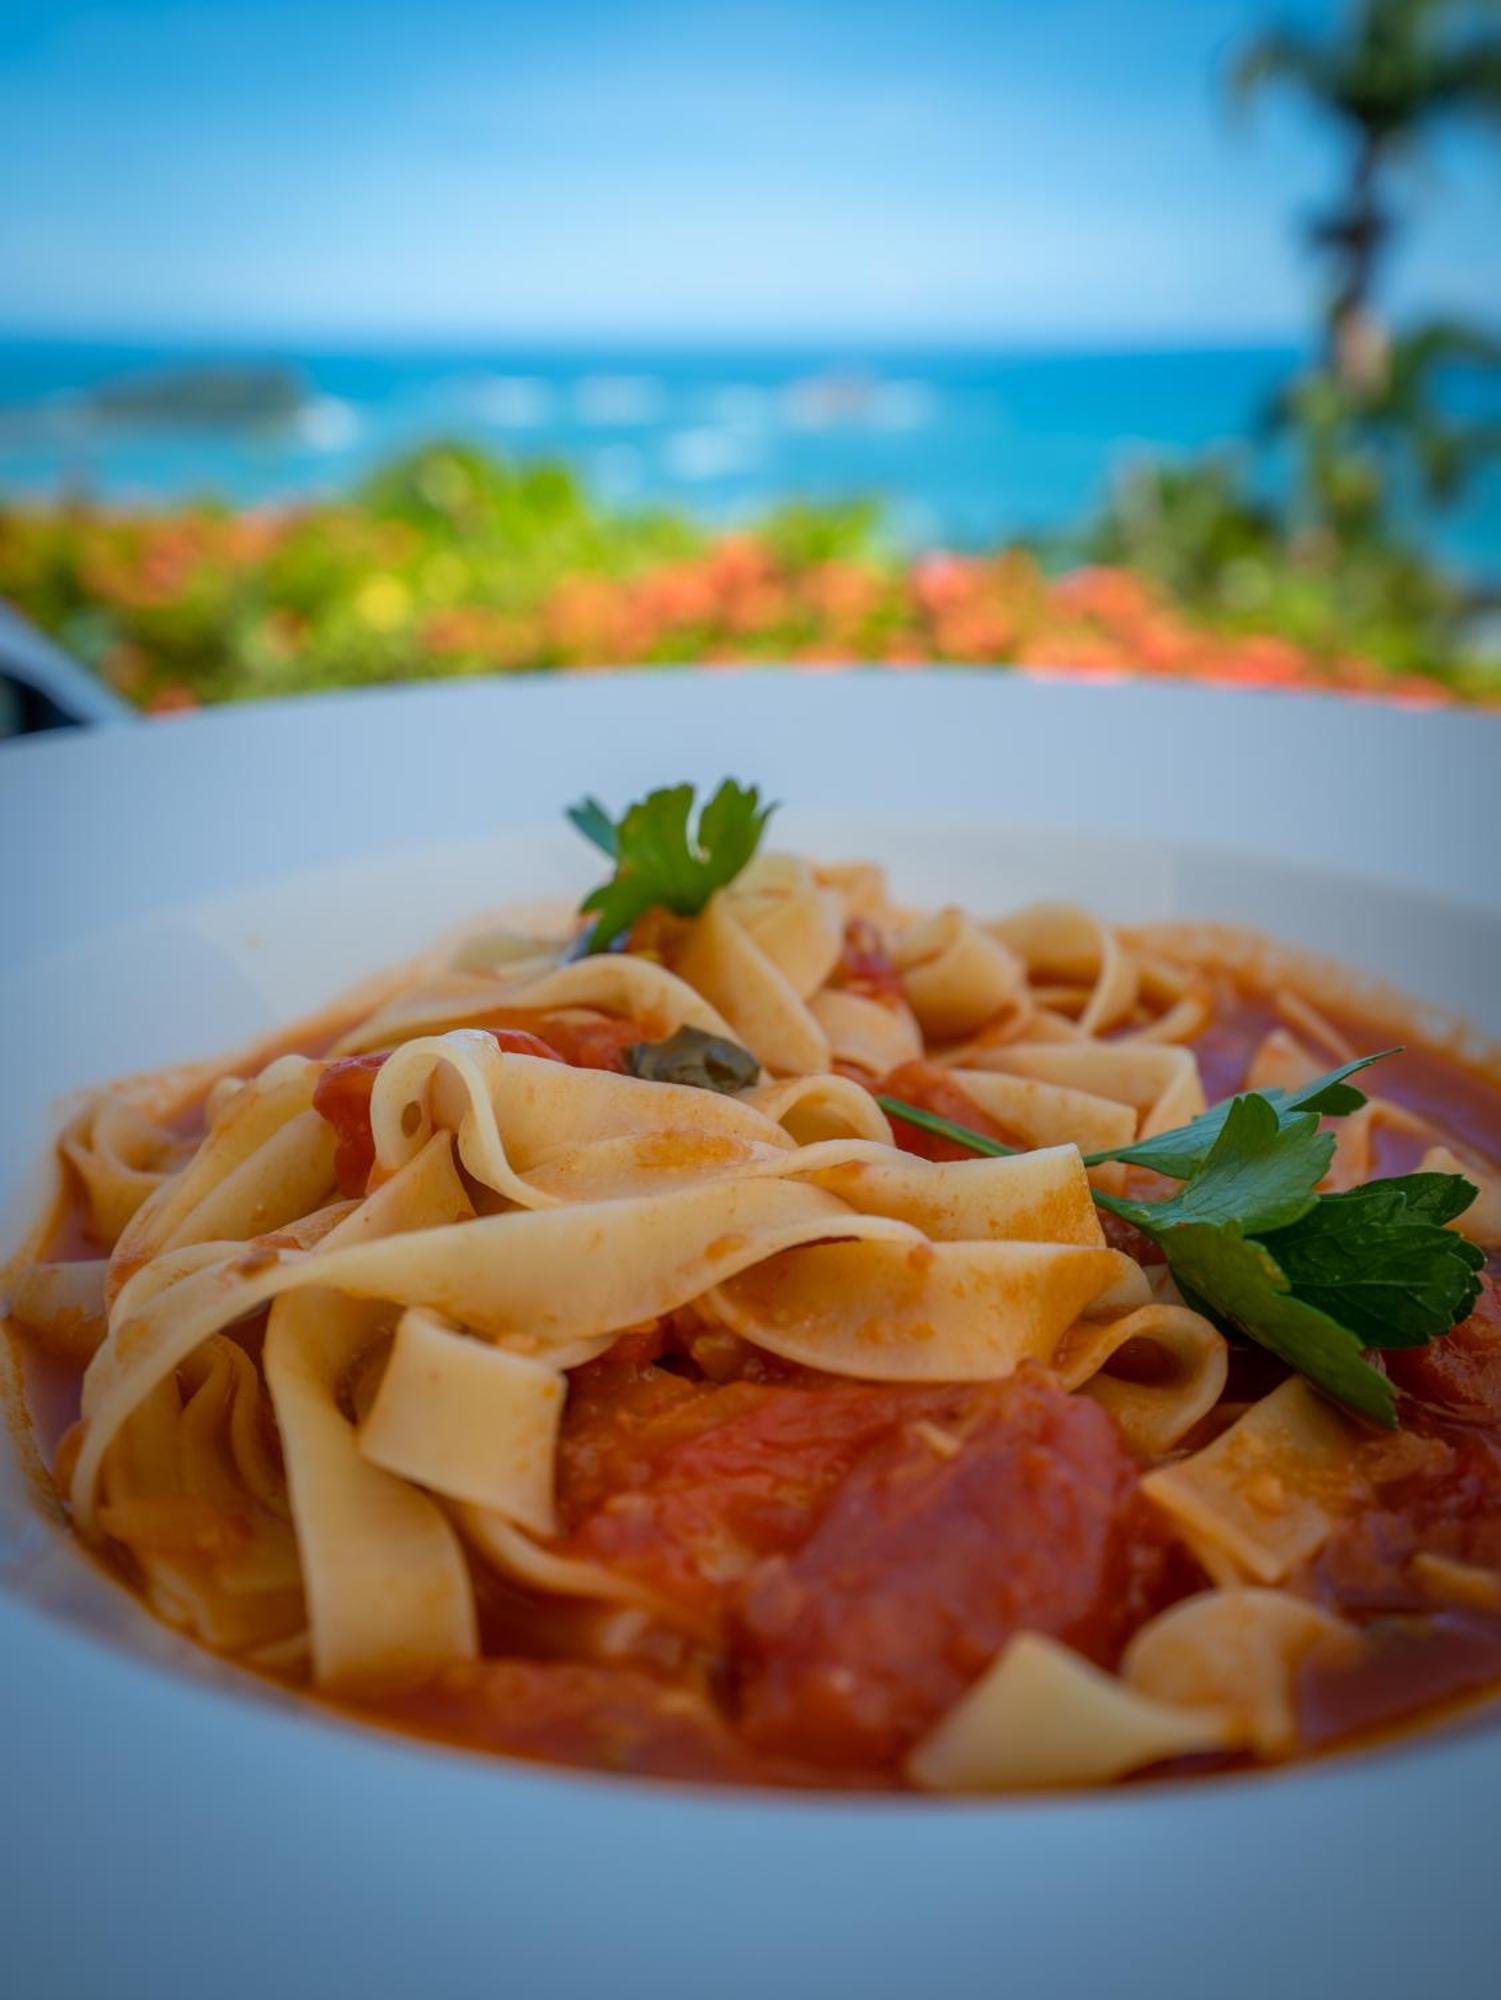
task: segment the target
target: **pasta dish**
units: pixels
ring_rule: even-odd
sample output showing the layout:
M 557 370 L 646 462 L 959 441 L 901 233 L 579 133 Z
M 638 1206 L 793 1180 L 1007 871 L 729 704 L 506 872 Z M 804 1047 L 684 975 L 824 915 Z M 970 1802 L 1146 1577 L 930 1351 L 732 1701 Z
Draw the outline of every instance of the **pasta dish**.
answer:
M 155 1614 L 216 1653 L 360 1716 L 437 1741 L 598 1770 L 741 1784 L 992 1793 L 1267 1766 L 1439 1714 L 1501 1686 L 1501 1089 L 1464 1054 L 1394 1033 L 1238 934 L 1164 925 L 1129 931 L 1061 902 L 994 913 L 902 907 L 879 866 L 775 852 L 759 795 L 728 781 L 697 811 L 689 786 L 653 793 L 615 820 L 593 800 L 571 811 L 607 877 L 578 911 L 486 922 L 248 1058 L 94 1091 L 59 1136 L 57 1204 L 3 1279 L 36 1441 L 70 1531 Z

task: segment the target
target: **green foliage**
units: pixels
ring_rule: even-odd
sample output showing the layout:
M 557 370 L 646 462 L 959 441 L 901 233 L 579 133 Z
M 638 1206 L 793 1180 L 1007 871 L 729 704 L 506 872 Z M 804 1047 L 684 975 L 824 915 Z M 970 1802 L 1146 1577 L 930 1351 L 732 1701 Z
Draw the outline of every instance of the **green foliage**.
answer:
M 1133 467 L 1119 481 L 1104 511 L 1086 537 L 1086 552 L 1093 562 L 1126 565 L 1154 577 L 1175 594 L 1224 612 L 1231 610 L 1237 587 L 1246 591 L 1249 579 L 1281 560 L 1281 524 L 1274 508 L 1252 494 L 1241 458 L 1212 455 L 1189 462 L 1151 461 Z
M 1461 111 L 1482 117 L 1501 117 L 1501 37 L 1482 21 L 1486 6 L 1471 0 L 1355 0 L 1339 29 L 1325 40 L 1279 28 L 1257 38 L 1240 55 L 1231 73 L 1231 91 L 1243 99 L 1272 84 L 1292 87 L 1363 136 L 1383 142 L 1409 141 L 1435 120 Z
M 613 830 L 613 847 L 606 847 L 605 815 L 597 800 L 589 799 L 570 809 L 567 816 L 593 843 L 611 853 L 615 861 L 614 875 L 586 898 L 580 909 L 596 917 L 585 947 L 590 953 L 606 950 L 649 910 L 664 909 L 682 916 L 697 915 L 717 890 L 735 879 L 754 855 L 774 806 L 761 804 L 758 790 L 726 778 L 699 813 L 696 830 L 689 827 L 695 803 L 695 788 L 687 784 L 656 790 L 630 806 Z
M 1501 456 L 1501 421 L 1455 419 L 1443 409 L 1439 386 L 1446 373 L 1462 367 L 1474 372 L 1501 369 L 1501 342 L 1484 330 L 1448 319 L 1416 325 L 1390 342 L 1376 374 L 1350 381 L 1321 368 L 1307 372 L 1285 387 L 1269 412 L 1269 429 L 1289 440 L 1301 473 L 1300 501 L 1308 524 L 1353 545 L 1391 541 L 1391 522 L 1404 496 L 1419 495 L 1433 509 L 1452 504 L 1488 462 Z
M 1315 1109 L 1290 1113 L 1254 1091 L 1231 1100 L 1214 1144 L 1171 1199 L 1146 1203 L 1096 1194 L 1096 1200 L 1156 1241 L 1185 1299 L 1228 1328 L 1268 1348 L 1337 1399 L 1381 1424 L 1395 1423 L 1395 1403 L 1388 1379 L 1362 1359 L 1363 1348 L 1420 1345 L 1445 1333 L 1474 1309 L 1484 1254 L 1443 1225 L 1473 1203 L 1477 1189 L 1461 1175 L 1425 1174 L 1372 1182 L 1344 1194 L 1316 1194 L 1333 1152 L 1333 1136 L 1320 1131 Z M 1338 1077 L 1324 1080 L 1311 1102 L 1346 1105 Z
M 1453 1174 L 1419 1173 L 1372 1183 L 1323 1198 L 1294 1223 L 1267 1236 L 1265 1242 L 1300 1298 L 1336 1316 L 1371 1348 L 1419 1345 L 1471 1313 L 1479 1297 L 1484 1251 L 1446 1225 L 1472 1204 L 1472 1184 Z
M 1494 683 L 1496 662 L 1480 659 L 1465 591 L 1417 549 L 1401 522 L 1413 499 L 1438 509 L 1452 503 L 1486 462 L 1501 454 L 1501 422 L 1459 422 L 1442 411 L 1436 387 L 1446 369 L 1493 367 L 1501 361 L 1501 343 L 1483 330 L 1436 320 L 1393 338 L 1378 314 L 1378 292 L 1399 216 L 1394 197 L 1401 171 L 1436 124 L 1465 116 L 1501 123 L 1501 8 L 1485 0 L 1354 0 L 1335 27 L 1321 36 L 1282 28 L 1253 39 L 1232 69 L 1231 91 L 1242 100 L 1269 86 L 1294 90 L 1330 123 L 1345 146 L 1343 178 L 1332 203 L 1313 217 L 1307 233 L 1327 272 L 1326 351 L 1322 364 L 1287 385 L 1272 412 L 1272 428 L 1287 446 L 1294 468 L 1294 490 L 1280 520 L 1254 520 L 1244 487 L 1211 462 L 1178 472 L 1177 514 L 1195 538 L 1199 570 L 1184 585 L 1195 601 L 1219 616 L 1254 615 L 1314 651 L 1348 643 L 1400 673 L 1425 672 L 1476 690 Z M 1142 527 L 1156 473 L 1146 475 L 1147 490 L 1118 499 L 1098 535 L 1124 559 L 1166 576 L 1170 562 Z M 1240 547 L 1216 568 L 1210 535 Z M 1181 577 L 1190 559 L 1174 550 L 1170 561 Z
M 1256 1341 L 1342 1404 L 1388 1429 L 1396 1425 L 1395 1395 L 1387 1377 L 1363 1359 L 1360 1338 L 1325 1312 L 1294 1295 L 1287 1277 L 1265 1245 L 1245 1235 L 1238 1224 L 1187 1224 L 1165 1234 L 1161 1244 L 1184 1299 L 1226 1329 Z
M 1087 1157 L 1086 1164 L 1092 1166 L 1110 1160 L 1142 1166 L 1174 1178 L 1185 1179 L 1205 1166 L 1239 1100 L 1233 1098 L 1211 1107 L 1185 1125 L 1125 1147 Z M 1274 1115 L 1278 1129 L 1287 1129 L 1309 1112 L 1321 1116 L 1347 1116 L 1368 1102 L 1364 1091 L 1348 1080 L 1354 1075 L 1400 1050 L 1394 1048 L 1357 1058 L 1292 1090 L 1273 1087 L 1256 1092 L 1257 1101 Z
M 1334 1398 L 1385 1427 L 1396 1424 L 1395 1396 L 1387 1377 L 1363 1359 L 1364 1349 L 1421 1345 L 1449 1331 L 1472 1311 L 1479 1294 L 1483 1252 L 1446 1226 L 1474 1202 L 1478 1190 L 1462 1175 L 1420 1174 L 1372 1182 L 1342 1194 L 1317 1193 L 1333 1154 L 1333 1137 L 1319 1130 L 1320 1117 L 1347 1115 L 1366 1101 L 1349 1076 L 1379 1059 L 1374 1055 L 1351 1062 L 1293 1091 L 1250 1092 L 1237 1096 L 1157 1139 L 1087 1158 L 1088 1166 L 1110 1159 L 1148 1166 L 1183 1183 L 1168 1199 L 1142 1201 L 1094 1190 L 1094 1201 L 1156 1242 L 1184 1299 L 1225 1328 L 1267 1348 Z M 979 1155 L 1002 1156 L 1013 1150 L 953 1122 L 884 1095 L 877 1100 L 888 1114 L 940 1134 Z
M 1318 1115 L 1310 1111 L 1287 1116 L 1258 1093 L 1232 1098 L 1211 1149 L 1191 1169 L 1176 1196 L 1141 1210 L 1155 1233 L 1185 1223 L 1219 1224 L 1235 1220 L 1247 1232 L 1260 1234 L 1299 1222 L 1314 1200 L 1313 1190 L 1328 1171 L 1334 1151 L 1334 1135 L 1321 1131 Z
M 800 571 L 831 562 L 870 563 L 882 554 L 880 508 L 874 501 L 860 500 L 815 505 L 800 501 L 788 502 L 773 510 L 759 527 L 759 537 L 776 561 L 789 570 Z
M 1295 458 L 1294 492 L 1281 508 L 1261 497 L 1246 467 L 1221 458 L 1141 465 L 1127 477 L 1083 538 L 1082 549 L 1092 561 L 1124 567 L 1155 579 L 1186 604 L 1228 633 L 1270 632 L 1330 666 L 1355 655 L 1375 662 L 1395 676 L 1420 676 L 1477 696 L 1493 690 L 1495 669 L 1474 637 L 1475 596 L 1467 586 L 1412 543 L 1393 519 L 1395 501 L 1390 485 L 1366 454 L 1341 451 L 1319 436 L 1308 401 L 1300 400 L 1295 421 L 1303 427 Z M 1318 377 L 1320 394 L 1331 379 Z
M 1494 0 L 1352 0 L 1336 28 L 1322 38 L 1283 28 L 1256 38 L 1241 54 L 1230 76 L 1232 93 L 1242 100 L 1269 85 L 1293 89 L 1332 123 L 1346 144 L 1344 182 L 1333 205 L 1312 217 L 1307 234 L 1329 267 L 1329 371 L 1347 386 L 1379 384 L 1385 370 L 1385 337 L 1373 309 L 1381 261 L 1389 248 L 1397 222 L 1388 186 L 1434 125 L 1460 115 L 1501 123 L 1501 39 Z
M 0 504 L 0 593 L 141 706 L 170 707 L 400 681 L 575 667 L 732 660 L 1010 663 L 1379 689 L 1390 672 L 1485 691 L 1464 650 L 1462 593 L 1428 563 L 1379 537 L 1354 545 L 1267 505 L 1235 462 L 1143 470 L 1125 484 L 1087 544 L 1095 569 L 1050 577 L 1025 550 L 904 560 L 882 542 L 879 517 L 869 505 L 788 505 L 757 526 L 723 536 L 668 513 L 606 509 L 562 466 L 512 463 L 459 443 L 417 449 L 374 474 L 354 497 L 241 514 L 207 501 L 126 513 L 77 502 Z

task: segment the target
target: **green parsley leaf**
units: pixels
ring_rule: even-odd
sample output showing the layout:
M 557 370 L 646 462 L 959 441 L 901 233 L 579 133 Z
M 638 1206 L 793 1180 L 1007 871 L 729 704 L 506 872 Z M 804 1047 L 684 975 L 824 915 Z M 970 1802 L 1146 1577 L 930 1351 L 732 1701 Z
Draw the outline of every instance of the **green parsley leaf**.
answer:
M 1386 1376 L 1363 1359 L 1361 1337 L 1317 1306 L 1293 1294 L 1288 1277 L 1266 1245 L 1246 1237 L 1236 1223 L 1188 1223 L 1164 1230 L 1159 1239 L 1184 1300 L 1222 1326 L 1266 1347 L 1332 1397 L 1387 1429 L 1397 1427 L 1395 1393 Z
M 1177 1179 L 1185 1179 L 1206 1160 L 1237 1100 L 1231 1099 L 1211 1107 L 1187 1124 L 1120 1149 L 1087 1156 L 1085 1164 L 1093 1166 L 1112 1160 L 1143 1166 Z M 1345 1080 L 1354 1073 L 1399 1051 L 1393 1048 L 1354 1060 L 1288 1092 L 1277 1087 L 1253 1093 L 1275 1109 L 1280 1123 L 1285 1123 L 1302 1114 L 1345 1115 L 1366 1103 L 1365 1094 Z
M 618 851 L 618 831 L 603 805 L 591 796 L 566 809 L 566 816 L 582 835 L 613 860 Z
M 1469 1316 L 1478 1296 L 1483 1253 L 1445 1226 L 1469 1206 L 1477 1191 L 1462 1175 L 1413 1174 L 1326 1196 L 1315 1192 L 1330 1164 L 1334 1140 L 1318 1130 L 1319 1115 L 1357 1108 L 1364 1095 L 1344 1080 L 1361 1064 L 1351 1064 L 1294 1092 L 1251 1092 L 1223 1103 L 1180 1130 L 1114 1154 L 1089 1157 L 1088 1165 L 1112 1158 L 1151 1164 L 1184 1184 L 1166 1201 L 1139 1201 L 1094 1190 L 1095 1204 L 1133 1224 L 1159 1246 L 1183 1297 L 1227 1330 L 1262 1344 L 1346 1406 L 1386 1426 L 1396 1423 L 1394 1394 L 1384 1375 L 1361 1358 L 1363 1349 L 1424 1344 Z M 1008 1150 L 976 1132 L 884 1096 L 883 1110 L 987 1155 Z
M 1342 1193 L 1321 1196 L 1301 1219 L 1266 1236 L 1265 1241 L 1298 1297 L 1334 1316 L 1369 1348 L 1421 1346 L 1470 1316 L 1478 1299 L 1485 1253 L 1444 1224 L 1471 1204 L 1478 1190 L 1460 1175 L 1416 1174 L 1369 1183 Z
M 614 855 L 615 874 L 584 900 L 581 909 L 596 916 L 585 945 L 588 952 L 605 951 L 649 909 L 664 908 L 682 916 L 698 914 L 716 891 L 733 880 L 753 857 L 774 806 L 761 806 L 759 792 L 727 778 L 700 811 L 696 832 L 689 828 L 695 801 L 694 787 L 686 784 L 656 791 L 629 807 L 616 827 L 592 798 L 571 809 L 569 817 L 585 836 Z
M 1334 1150 L 1333 1135 L 1319 1132 L 1318 1118 L 1311 1110 L 1286 1117 L 1263 1094 L 1251 1093 L 1235 1097 L 1226 1108 L 1220 1131 L 1206 1157 L 1171 1200 L 1149 1203 L 1118 1202 L 1111 1204 L 1139 1227 L 1155 1232 L 1180 1223 L 1236 1223 L 1245 1233 L 1258 1235 L 1296 1223 L 1316 1201 L 1315 1189 L 1328 1170 Z
M 1384 1184 L 1401 1187 L 1406 1197 L 1409 1215 L 1437 1225 L 1447 1224 L 1466 1211 L 1479 1196 L 1477 1186 L 1461 1174 L 1430 1172 L 1414 1172 Z

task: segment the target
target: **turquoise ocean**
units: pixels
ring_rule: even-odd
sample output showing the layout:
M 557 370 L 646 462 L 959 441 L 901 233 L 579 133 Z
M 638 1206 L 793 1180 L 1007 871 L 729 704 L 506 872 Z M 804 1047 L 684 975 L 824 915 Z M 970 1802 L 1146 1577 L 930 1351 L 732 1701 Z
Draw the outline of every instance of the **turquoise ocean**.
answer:
M 0 501 L 73 491 L 127 506 L 207 494 L 250 505 L 348 490 L 383 458 L 432 438 L 465 438 L 519 458 L 564 458 L 603 502 L 672 505 L 730 525 L 786 499 L 878 498 L 892 536 L 905 546 L 987 547 L 1013 535 L 1074 528 L 1134 461 L 1243 443 L 1300 359 L 1291 348 L 1097 352 L 588 351 L 583 348 L 230 352 L 184 346 L 0 340 Z M 93 399 L 102 385 L 160 380 L 178 371 L 271 367 L 297 386 L 292 409 L 275 422 L 189 423 L 118 413 L 105 421 Z M 1455 566 L 1487 578 L 1501 575 L 1501 465 L 1494 465 L 1458 509 L 1420 526 Z M 1462 377 L 1449 390 L 1455 408 L 1501 420 L 1501 388 Z M 1270 484 L 1281 476 L 1274 456 L 1263 467 Z

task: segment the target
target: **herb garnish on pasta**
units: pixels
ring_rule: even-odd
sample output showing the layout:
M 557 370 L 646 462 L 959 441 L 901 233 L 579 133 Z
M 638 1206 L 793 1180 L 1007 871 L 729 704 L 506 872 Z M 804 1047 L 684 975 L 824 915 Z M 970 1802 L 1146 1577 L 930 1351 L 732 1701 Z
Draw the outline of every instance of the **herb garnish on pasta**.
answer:
M 524 900 L 255 1050 L 98 1090 L 74 1106 L 58 1141 L 57 1203 L 0 1280 L 44 1400 L 36 1434 L 73 1530 L 165 1620 L 225 1657 L 425 1738 L 607 1771 L 746 1785 L 1002 1792 L 1280 1760 L 1501 1685 L 1501 1064 L 1417 1043 L 1367 1084 L 1384 1032 L 1326 975 L 1261 939 L 1172 923 L 1127 929 L 1055 899 L 977 912 L 940 876 L 937 908 L 906 905 L 874 857 L 765 851 L 762 796 L 734 782 L 654 791 L 618 817 L 588 798 L 569 817 L 608 860 L 582 914 Z M 951 858 L 971 878 L 983 857 L 970 839 Z
M 1479 1295 L 1484 1252 L 1445 1225 L 1471 1206 L 1479 1190 L 1462 1175 L 1429 1173 L 1371 1182 L 1344 1193 L 1317 1193 L 1335 1151 L 1333 1135 L 1319 1131 L 1319 1114 L 1345 1115 L 1368 1101 L 1348 1077 L 1381 1057 L 1368 1055 L 1294 1090 L 1241 1093 L 1177 1129 L 1130 1146 L 1085 1156 L 1089 1166 L 1115 1161 L 1144 1166 L 1183 1182 L 1177 1194 L 1163 1201 L 1135 1200 L 1095 1190 L 1094 1201 L 1156 1242 L 1185 1300 L 1222 1326 L 1266 1347 L 1337 1400 L 1387 1428 L 1397 1424 L 1395 1393 L 1386 1376 L 1361 1358 L 1365 1348 L 1422 1346 L 1468 1317 Z M 888 1096 L 879 1099 L 886 1111 L 983 1155 L 1000 1156 L 1011 1148 Z
M 569 809 L 568 816 L 577 829 L 616 862 L 614 875 L 585 899 L 580 909 L 596 918 L 586 940 L 589 953 L 608 949 L 647 911 L 660 907 L 684 918 L 699 913 L 715 891 L 730 884 L 753 857 L 775 805 L 761 805 L 759 790 L 726 778 L 700 811 L 696 829 L 689 829 L 696 789 L 687 784 L 656 790 L 629 807 L 617 824 L 598 801 L 590 797 Z

